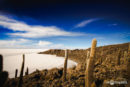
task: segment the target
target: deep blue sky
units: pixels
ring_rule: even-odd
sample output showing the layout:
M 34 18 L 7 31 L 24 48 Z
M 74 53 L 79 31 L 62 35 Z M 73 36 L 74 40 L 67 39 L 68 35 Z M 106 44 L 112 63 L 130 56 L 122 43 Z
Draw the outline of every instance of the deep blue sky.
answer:
M 84 0 L 0 0 L 0 48 L 86 48 L 90 47 L 92 38 L 97 38 L 98 42 L 98 46 L 103 45 L 114 44 L 130 42 L 130 3 L 126 0 L 95 0 L 90 1 Z M 19 25 L 14 25 L 14 24 L 18 24 Z M 8 44 L 11 43 L 11 45 Z

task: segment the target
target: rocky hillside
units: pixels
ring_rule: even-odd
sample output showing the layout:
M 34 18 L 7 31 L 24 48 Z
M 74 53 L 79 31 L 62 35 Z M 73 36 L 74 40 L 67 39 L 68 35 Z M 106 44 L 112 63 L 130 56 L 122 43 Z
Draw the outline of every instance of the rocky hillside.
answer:
M 99 47 L 96 48 L 95 66 L 93 75 L 95 78 L 96 86 L 99 87 L 125 87 L 126 85 L 126 83 L 121 84 L 117 84 L 111 85 L 106 83 L 106 82 L 113 81 L 121 82 L 122 81 L 128 82 L 129 78 L 130 79 L 129 75 L 130 75 L 128 68 L 129 67 L 128 65 L 130 62 L 130 54 L 128 53 L 129 43 L 125 43 L 123 44 L 111 45 L 107 46 Z M 68 58 L 74 61 L 78 62 L 78 66 L 67 70 L 67 79 L 66 81 L 62 81 L 62 77 L 63 69 L 58 69 L 44 70 L 40 71 L 38 70 L 31 74 L 23 77 L 23 87 L 84 87 L 85 85 L 85 75 L 86 63 L 86 59 L 88 59 L 89 58 L 90 48 L 88 49 L 80 49 L 70 50 L 68 52 Z M 64 56 L 64 50 L 58 49 L 52 49 L 44 52 L 40 52 L 40 54 L 50 54 L 60 56 Z M 5 86 L 8 87 L 16 87 L 18 83 L 19 78 L 14 78 L 16 79 L 8 79 Z M 129 87 L 129 85 L 126 86 Z
M 118 79 L 125 81 L 123 80 L 128 80 L 127 67 L 128 62 L 130 58 L 130 54 L 128 54 L 129 43 L 125 43 L 123 44 L 111 45 L 98 47 L 96 48 L 95 67 L 94 78 L 95 76 L 96 80 L 101 81 L 101 82 L 105 80 L 113 80 L 111 79 L 120 80 Z M 77 67 L 78 69 L 82 69 L 81 73 L 82 72 L 85 72 L 86 66 L 85 68 L 86 64 L 86 61 L 87 55 L 90 51 L 90 48 L 86 49 L 82 49 L 78 50 L 80 49 L 70 50 L 68 51 L 68 55 L 69 59 L 73 60 L 74 61 L 78 62 L 78 66 Z M 45 52 L 41 52 L 42 55 L 42 53 L 45 54 L 50 54 L 60 56 L 64 56 L 64 50 L 56 49 L 53 49 L 49 50 Z

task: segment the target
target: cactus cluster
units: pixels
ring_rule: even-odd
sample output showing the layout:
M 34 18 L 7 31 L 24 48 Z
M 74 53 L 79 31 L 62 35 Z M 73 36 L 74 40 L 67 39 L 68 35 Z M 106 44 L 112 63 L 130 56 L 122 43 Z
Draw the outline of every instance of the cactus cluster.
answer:
M 96 50 L 97 40 L 95 39 L 93 39 L 91 49 L 90 56 L 88 60 L 85 62 L 87 62 L 86 66 L 87 64 L 85 74 L 85 87 L 91 87 L 92 84 L 94 84 L 94 79 L 93 74 L 95 61 L 95 56 Z

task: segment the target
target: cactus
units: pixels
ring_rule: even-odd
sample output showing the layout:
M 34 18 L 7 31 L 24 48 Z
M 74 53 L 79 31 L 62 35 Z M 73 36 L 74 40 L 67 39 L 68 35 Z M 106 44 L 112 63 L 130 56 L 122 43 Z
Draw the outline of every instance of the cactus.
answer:
M 3 87 L 5 84 L 8 78 L 8 72 L 7 71 L 4 71 L 0 72 L 0 86 Z
M 65 59 L 64 63 L 63 76 L 63 81 L 67 80 L 66 79 L 67 67 L 68 56 L 68 52 L 66 48 L 65 53 Z
M 103 48 L 104 50 L 104 47 L 102 45 L 101 52 L 101 56 L 103 56 L 104 52 Z
M 128 50 L 128 54 L 130 54 L 130 44 L 129 42 Z
M 129 56 L 130 52 L 130 44 L 129 42 L 128 51 L 128 57 L 127 66 L 127 70 L 128 80 L 128 84 L 125 86 L 128 87 L 130 86 L 130 54 Z
M 85 74 L 85 87 L 91 87 L 91 84 L 94 83 L 94 79 L 93 75 L 95 60 L 94 62 L 95 58 L 94 60 L 96 52 L 96 48 L 97 40 L 95 39 L 93 39 L 91 49 L 90 56 L 88 60 L 86 61 L 87 63 Z
M 22 87 L 23 81 L 23 77 L 24 67 L 25 59 L 25 55 L 23 53 L 23 60 L 21 69 L 20 76 L 19 80 L 18 87 Z
M 8 78 L 8 72 L 7 71 L 3 71 L 3 57 L 4 56 L 0 55 L 0 86 L 2 87 L 5 83 Z
M 96 85 L 94 81 L 91 85 L 91 87 L 96 87 Z
M 18 70 L 17 68 L 15 71 L 15 78 L 17 78 Z
M 3 57 L 4 56 L 0 55 L 0 72 L 4 71 L 3 70 Z
M 124 51 L 124 58 L 127 58 L 127 51 Z
M 128 61 L 127 57 L 128 53 L 127 55 L 127 51 L 124 51 L 124 63 L 128 64 L 127 63 L 127 59 Z
M 27 74 L 28 76 L 29 72 L 28 66 L 25 73 L 26 76 Z
M 102 47 L 101 50 L 101 55 L 99 61 L 100 59 L 100 63 L 101 65 L 103 61 L 103 57 L 104 51 L 103 52 L 104 47 Z
M 121 55 L 121 50 L 119 48 L 117 56 L 117 65 L 120 65 L 120 61 Z
M 126 87 L 129 87 L 130 85 L 130 60 L 129 58 L 127 65 L 127 71 L 128 79 L 128 83 Z
M 87 51 L 87 59 L 88 59 L 90 55 L 90 51 Z

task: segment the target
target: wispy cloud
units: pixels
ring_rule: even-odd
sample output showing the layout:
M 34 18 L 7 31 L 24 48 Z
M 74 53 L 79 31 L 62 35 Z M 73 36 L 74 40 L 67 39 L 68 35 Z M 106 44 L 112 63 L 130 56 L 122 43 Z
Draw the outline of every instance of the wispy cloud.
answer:
M 79 36 L 84 35 L 86 34 L 75 32 L 69 32 L 61 29 L 55 26 L 47 26 L 33 25 L 29 25 L 23 22 L 10 18 L 6 16 L 0 15 L 0 26 L 2 26 L 11 30 L 15 31 L 15 33 L 7 33 L 7 35 L 16 36 L 24 37 L 35 38 L 43 37 L 58 36 Z
M 41 41 L 41 39 L 38 43 L 39 46 L 45 46 L 53 44 L 51 43 L 53 42 L 45 41 Z
M 108 24 L 108 26 L 117 26 L 119 24 L 116 23 L 112 23 L 114 24 Z
M 81 22 L 74 26 L 76 27 L 73 28 L 77 28 L 84 27 L 89 24 L 98 20 L 100 19 L 98 18 L 94 18 L 96 19 L 92 19 L 86 20 Z
M 10 44 L 11 45 L 24 43 L 29 42 L 31 40 L 23 39 L 19 39 L 15 40 L 0 40 L 0 45 L 5 45 Z
M 53 43 L 53 42 L 41 40 L 37 41 L 25 39 L 14 39 L 12 40 L 0 40 L 0 48 L 20 48 L 24 49 L 22 48 L 31 49 L 29 48 L 34 49 L 57 49 L 55 48 L 60 49 L 63 48 L 61 49 L 65 48 L 64 44 L 59 44 L 61 43 L 57 44 Z
M 54 42 L 40 40 L 38 43 L 39 44 L 35 44 L 37 47 L 47 49 L 63 49 L 67 47 L 63 44 L 57 43 L 59 44 L 52 43 Z
M 17 47 L 23 48 L 23 45 L 31 42 L 31 40 L 25 39 L 17 39 L 13 40 L 0 40 L 0 48 L 19 48 Z

